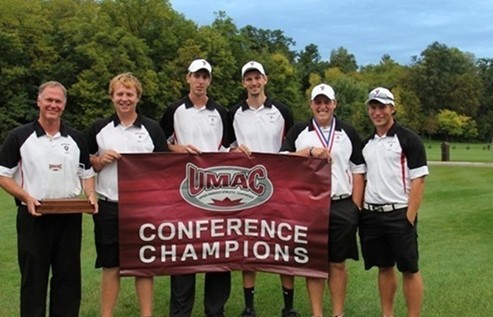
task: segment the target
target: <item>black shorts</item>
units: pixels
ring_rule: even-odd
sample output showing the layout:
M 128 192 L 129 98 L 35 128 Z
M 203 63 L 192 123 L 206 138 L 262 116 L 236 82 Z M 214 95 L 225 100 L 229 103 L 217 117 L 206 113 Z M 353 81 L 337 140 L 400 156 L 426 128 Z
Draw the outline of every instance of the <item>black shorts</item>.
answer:
M 97 268 L 110 268 L 119 267 L 119 244 L 118 203 L 105 201 L 100 199 L 98 202 L 99 208 L 99 212 L 93 216 L 94 224 L 95 243 L 97 256 L 95 266 Z
M 328 246 L 329 262 L 339 263 L 343 262 L 347 259 L 351 259 L 358 260 L 358 255 L 357 236 L 356 236 L 359 220 L 359 209 L 354 203 L 351 198 L 341 200 L 331 201 L 331 209 L 329 219 L 329 242 Z
M 368 270 L 373 266 L 382 267 L 391 267 L 397 264 L 397 267 L 400 272 L 407 272 L 414 273 L 418 272 L 418 260 L 419 258 L 417 236 L 417 217 L 414 224 L 410 223 L 407 218 L 407 207 L 389 212 L 381 212 L 365 210 L 361 213 L 359 230 L 362 252 L 365 264 L 365 269 Z

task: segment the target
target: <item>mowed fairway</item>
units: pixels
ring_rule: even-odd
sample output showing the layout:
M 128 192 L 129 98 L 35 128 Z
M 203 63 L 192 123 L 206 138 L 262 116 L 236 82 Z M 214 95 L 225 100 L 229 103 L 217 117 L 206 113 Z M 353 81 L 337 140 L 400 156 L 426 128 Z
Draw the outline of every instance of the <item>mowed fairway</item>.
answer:
M 431 165 L 431 174 L 427 179 L 425 199 L 420 212 L 418 227 L 421 256 L 421 268 L 425 284 L 425 296 L 422 316 L 491 316 L 493 312 L 493 209 L 493 167 L 437 166 Z M 2 249 L 0 253 L 0 288 L 0 316 L 19 316 L 19 277 L 16 252 L 15 209 L 12 198 L 2 191 L 0 195 L 0 233 Z M 359 317 L 380 316 L 375 269 L 368 272 L 364 271 L 362 261 L 349 263 L 350 282 L 347 300 L 346 315 Z M 92 218 L 85 214 L 82 258 L 83 268 L 83 295 L 80 316 L 98 316 L 100 272 L 93 268 L 95 255 L 93 243 Z M 258 316 L 279 316 L 282 305 L 279 277 L 273 274 L 260 273 L 258 277 L 256 300 Z M 138 307 L 133 288 L 133 278 L 124 278 L 115 316 L 138 316 Z M 156 277 L 155 282 L 155 316 L 168 316 L 169 292 L 169 277 Z M 239 316 L 243 308 L 243 296 L 240 273 L 234 272 L 232 293 L 226 308 L 226 316 Z M 302 316 L 310 316 L 310 312 L 303 278 L 298 278 L 296 282 L 295 305 Z M 202 275 L 198 274 L 197 293 L 194 316 L 202 316 Z M 405 316 L 405 303 L 399 286 L 396 316 Z M 331 315 L 328 294 L 326 300 L 326 316 Z

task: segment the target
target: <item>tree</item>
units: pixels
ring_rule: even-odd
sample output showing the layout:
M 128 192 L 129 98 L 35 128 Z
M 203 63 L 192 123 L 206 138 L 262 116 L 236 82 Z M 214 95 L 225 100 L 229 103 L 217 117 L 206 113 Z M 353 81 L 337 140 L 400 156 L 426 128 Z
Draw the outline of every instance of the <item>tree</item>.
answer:
M 379 64 L 375 65 L 368 65 L 362 67 L 359 73 L 364 81 L 368 83 L 370 87 L 385 87 L 392 90 L 396 86 L 402 84 L 403 81 L 407 74 L 408 68 L 397 63 L 388 55 L 384 55 L 381 60 Z
M 479 106 L 479 99 L 482 88 L 482 84 L 476 73 L 474 65 L 474 56 L 462 52 L 456 48 L 448 48 L 446 45 L 435 42 L 422 52 L 420 58 L 416 59 L 415 63 L 411 69 L 409 81 L 411 87 L 419 99 L 425 111 L 438 111 L 443 108 L 447 108 L 462 113 L 466 113 L 473 118 L 476 114 Z
M 256 55 L 251 53 L 247 48 L 247 40 L 244 39 L 240 33 L 240 32 L 234 23 L 231 17 L 228 17 L 224 11 L 220 11 L 215 13 L 216 17 L 211 26 L 214 30 L 223 36 L 225 40 L 229 43 L 229 47 L 237 63 L 236 65 L 239 70 L 246 62 L 253 59 L 256 59 Z
M 432 128 L 433 121 L 427 121 L 427 118 L 423 114 L 421 103 L 415 93 L 411 90 L 406 89 L 401 86 L 397 86 L 392 89 L 392 91 L 396 99 L 396 112 L 395 117 L 398 122 L 403 125 L 419 133 L 424 132 L 426 133 L 426 128 Z M 431 126 L 425 127 L 425 122 Z M 432 130 L 434 135 L 437 130 Z
M 440 110 L 437 116 L 437 120 L 440 133 L 447 139 L 451 137 L 456 138 L 462 137 L 463 139 L 472 138 L 477 136 L 477 132 L 476 123 L 469 117 L 457 114 L 455 111 L 444 109 Z
M 317 45 L 313 44 L 308 44 L 298 55 L 297 63 L 296 63 L 301 83 L 301 87 L 302 91 L 307 90 L 310 86 L 310 78 L 311 74 L 318 74 L 322 76 L 325 69 L 328 68 L 328 62 L 322 61 Z
M 397 120 L 413 129 L 431 136 L 440 136 L 437 114 L 447 108 L 463 118 L 463 134 L 457 138 L 469 138 L 477 134 L 481 140 L 490 140 L 493 136 L 493 58 L 476 61 L 473 55 L 437 42 L 431 44 L 408 66 L 399 65 L 388 55 L 383 55 L 378 65 L 362 66 L 359 70 L 354 56 L 342 47 L 332 50 L 328 61 L 322 59 L 317 46 L 312 43 L 299 52 L 292 51 L 295 41 L 280 30 L 263 29 L 250 25 L 239 29 L 224 11 L 215 12 L 216 18 L 211 25 L 198 27 L 196 23 L 173 10 L 169 0 L 3 0 L 0 6 L 0 131 L 0 139 L 13 127 L 34 119 L 38 115 L 35 103 L 37 88 L 42 81 L 58 80 L 68 88 L 69 102 L 64 117 L 74 127 L 84 130 L 95 119 L 113 112 L 107 94 L 108 81 L 116 74 L 129 71 L 135 73 L 144 86 L 140 112 L 156 119 L 160 118 L 166 105 L 183 95 L 188 89 L 185 80 L 188 64 L 195 58 L 207 58 L 213 66 L 213 84 L 210 90 L 211 96 L 226 106 L 238 102 L 244 92 L 241 83 L 240 70 L 243 64 L 252 59 L 263 63 L 269 77 L 267 92 L 269 96 L 285 103 L 292 108 L 297 121 L 311 116 L 307 103 L 310 89 L 322 81 L 334 86 L 339 101 L 338 116 L 353 123 L 360 131 L 368 132 L 371 126 L 363 103 L 370 88 L 384 86 L 392 90 L 396 98 Z
M 344 73 L 351 73 L 357 71 L 358 67 L 355 56 L 351 54 L 343 47 L 339 47 L 339 48 L 331 51 L 330 56 L 329 63 L 329 67 L 333 68 L 336 67 L 340 69 Z
M 477 115 L 478 129 L 478 135 L 480 139 L 490 142 L 493 138 L 493 58 L 491 59 L 481 59 L 477 62 L 478 72 L 483 85 L 483 89 L 482 94 L 480 98 L 480 104 Z
M 57 54 L 49 42 L 49 35 L 51 30 L 50 19 L 41 13 L 42 9 L 40 1 L 12 0 L 4 0 L 0 6 L 0 86 L 0 143 L 2 142 L 7 132 L 16 126 L 35 119 L 37 115 L 36 99 L 37 89 L 41 81 L 46 80 L 46 75 L 56 62 Z
M 305 108 L 306 103 L 300 93 L 300 86 L 294 65 L 290 62 L 288 57 L 280 53 L 274 53 L 267 56 L 263 59 L 265 67 L 269 76 L 269 82 L 267 86 L 267 92 L 268 96 L 285 104 L 292 109 L 295 120 L 304 120 L 307 118 L 300 109 Z
M 367 97 L 368 85 L 364 82 L 360 81 L 357 77 L 352 74 L 343 73 L 339 68 L 327 68 L 321 81 L 330 85 L 334 88 L 336 95 L 337 102 L 336 115 L 341 119 L 349 122 L 363 135 L 367 135 L 372 128 L 367 113 L 367 109 L 364 103 Z
M 206 26 L 199 28 L 196 40 L 200 47 L 203 57 L 209 61 L 213 67 L 212 75 L 213 79 L 210 89 L 210 94 L 220 103 L 226 106 L 229 106 L 236 102 L 241 90 L 239 86 L 240 72 L 231 50 L 228 40 L 220 33 L 211 27 Z
M 250 25 L 248 25 L 240 29 L 240 33 L 246 42 L 245 48 L 257 54 L 270 53 L 280 53 L 287 57 L 290 63 L 294 63 L 295 61 L 296 53 L 290 50 L 290 46 L 293 46 L 297 43 L 291 38 L 285 36 L 283 31 L 279 30 L 273 30 L 259 29 Z

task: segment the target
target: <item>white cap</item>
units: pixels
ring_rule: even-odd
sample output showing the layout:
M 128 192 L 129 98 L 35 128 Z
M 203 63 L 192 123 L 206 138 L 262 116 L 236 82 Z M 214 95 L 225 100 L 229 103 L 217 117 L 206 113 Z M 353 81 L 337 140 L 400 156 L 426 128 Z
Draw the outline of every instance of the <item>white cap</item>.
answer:
M 366 104 L 367 104 L 373 100 L 375 100 L 383 104 L 390 104 L 395 107 L 394 99 L 394 95 L 387 89 L 382 87 L 377 87 L 370 92 L 368 98 L 365 103 Z
M 198 71 L 199 70 L 203 69 L 207 70 L 211 75 L 212 69 L 212 68 L 210 64 L 204 59 L 195 59 L 190 65 L 188 69 L 189 72 L 193 73 Z
M 263 67 L 262 64 L 259 63 L 255 61 L 250 61 L 243 66 L 241 72 L 243 78 L 245 74 L 245 73 L 251 70 L 256 70 L 260 72 L 261 74 L 265 76 L 265 72 Z
M 335 100 L 335 93 L 332 87 L 326 84 L 319 84 L 312 89 L 311 95 L 311 99 L 312 101 L 319 95 L 323 95 L 330 99 L 331 100 Z

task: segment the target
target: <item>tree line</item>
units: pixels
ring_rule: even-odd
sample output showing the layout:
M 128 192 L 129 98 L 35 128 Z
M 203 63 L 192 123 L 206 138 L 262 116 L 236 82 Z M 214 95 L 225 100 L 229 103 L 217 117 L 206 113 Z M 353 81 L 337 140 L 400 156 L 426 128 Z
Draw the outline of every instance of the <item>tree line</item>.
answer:
M 210 96 L 227 107 L 235 104 L 245 97 L 241 82 L 240 68 L 249 60 L 257 60 L 263 64 L 269 77 L 267 92 L 269 96 L 286 104 L 292 109 L 296 120 L 306 120 L 310 115 L 308 100 L 311 88 L 322 81 L 334 87 L 338 101 L 336 116 L 353 124 L 363 137 L 372 130 L 364 105 L 368 92 L 376 86 L 383 86 L 391 89 L 396 99 L 397 109 L 396 119 L 425 137 L 443 140 L 491 141 L 493 134 L 493 58 L 477 59 L 471 54 L 438 42 L 432 43 L 417 56 L 412 56 L 410 65 L 400 65 L 388 55 L 383 55 L 378 64 L 358 65 L 355 56 L 342 47 L 333 49 L 325 60 L 314 43 L 299 51 L 291 50 L 296 43 L 281 30 L 262 29 L 251 25 L 239 28 L 225 12 L 216 12 L 215 19 L 210 25 L 200 26 L 174 10 L 168 0 L 3 0 L 0 9 L 0 144 L 12 127 L 34 120 L 37 115 L 36 98 L 37 88 L 43 81 L 56 80 L 67 86 L 69 97 L 64 117 L 73 127 L 84 131 L 94 120 L 108 115 L 113 112 L 107 91 L 109 80 L 120 72 L 133 72 L 142 82 L 144 90 L 139 109 L 147 116 L 159 120 L 167 105 L 188 91 L 185 80 L 186 70 L 193 58 L 206 58 L 213 66 L 213 79 L 209 92 Z

